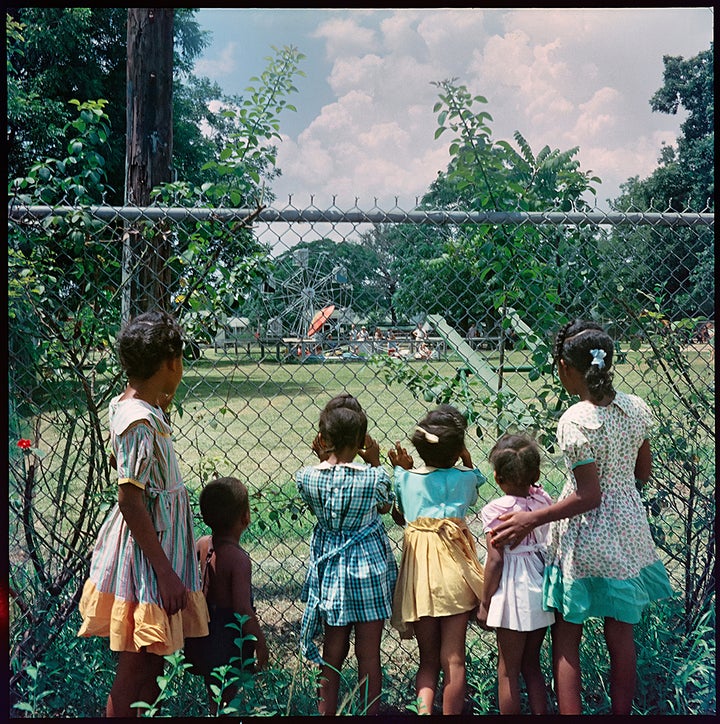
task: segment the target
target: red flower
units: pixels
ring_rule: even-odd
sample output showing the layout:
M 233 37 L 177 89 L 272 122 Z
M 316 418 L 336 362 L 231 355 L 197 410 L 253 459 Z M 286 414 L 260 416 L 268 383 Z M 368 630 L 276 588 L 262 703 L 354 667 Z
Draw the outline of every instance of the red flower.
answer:
M 17 444 L 17 446 L 23 450 L 27 450 L 31 448 L 32 444 L 31 440 L 27 439 L 20 439 Z

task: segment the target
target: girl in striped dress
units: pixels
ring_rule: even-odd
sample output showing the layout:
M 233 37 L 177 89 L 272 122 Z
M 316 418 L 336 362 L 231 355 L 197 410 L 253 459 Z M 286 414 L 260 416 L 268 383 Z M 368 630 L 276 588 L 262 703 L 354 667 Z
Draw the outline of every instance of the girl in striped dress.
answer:
M 129 381 L 124 392 L 110 402 L 110 439 L 118 477 L 118 501 L 100 529 L 79 606 L 83 621 L 78 636 L 108 636 L 110 649 L 119 653 L 116 675 L 107 701 L 107 717 L 134 717 L 139 710 L 130 706 L 134 701 L 154 702 L 159 693 L 157 678 L 163 671 L 164 657 L 182 648 L 186 637 L 207 636 L 209 615 L 200 580 L 188 493 L 182 481 L 172 442 L 172 432 L 166 412 L 182 377 L 182 331 L 171 316 L 160 311 L 141 314 L 125 326 L 118 337 L 119 359 Z
M 361 693 L 366 701 L 366 714 L 378 714 L 381 686 L 380 644 L 385 620 L 390 617 L 397 567 L 380 514 L 389 512 L 394 498 L 390 477 L 380 463 L 378 443 L 366 434 L 367 418 L 358 401 L 347 393 L 331 399 L 320 414 L 319 431 L 312 446 L 321 463 L 298 470 L 296 477 L 299 494 L 317 518 L 311 541 L 309 566 L 301 596 L 306 605 L 301 624 L 301 642 L 303 655 L 320 666 L 318 711 L 322 715 L 334 715 L 337 709 L 340 672 L 348 652 L 351 630 L 355 630 L 355 649 Z M 325 633 L 322 657 L 312 638 L 321 633 Z M 359 455 L 365 464 L 354 462 Z

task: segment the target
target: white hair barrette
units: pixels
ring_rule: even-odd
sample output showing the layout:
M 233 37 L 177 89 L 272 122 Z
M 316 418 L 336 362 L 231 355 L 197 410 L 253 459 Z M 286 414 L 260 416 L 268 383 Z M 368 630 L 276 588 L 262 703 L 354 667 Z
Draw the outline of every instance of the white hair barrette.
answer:
M 590 353 L 592 357 L 591 365 L 596 365 L 600 370 L 604 368 L 605 364 L 604 360 L 606 356 L 606 352 L 601 349 L 591 349 Z

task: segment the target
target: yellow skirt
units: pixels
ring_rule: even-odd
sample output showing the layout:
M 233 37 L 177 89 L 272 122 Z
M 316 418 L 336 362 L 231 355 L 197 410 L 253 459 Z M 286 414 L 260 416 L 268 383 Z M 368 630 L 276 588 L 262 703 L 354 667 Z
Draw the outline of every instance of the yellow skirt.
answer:
M 394 595 L 391 623 L 400 633 L 401 638 L 412 638 L 414 634 L 412 623 L 425 616 L 438 617 L 454 615 L 472 610 L 478 605 L 482 597 L 483 574 L 476 551 L 475 541 L 464 520 L 457 518 L 440 519 L 421 517 L 407 525 L 404 534 L 402 557 Z
M 103 593 L 88 579 L 85 583 L 79 607 L 83 620 L 78 636 L 99 636 L 108 638 L 111 651 L 138 652 L 144 648 L 148 653 L 166 656 L 184 647 L 184 638 L 208 636 L 209 613 L 203 591 L 189 591 L 187 607 L 170 617 L 157 603 L 135 603 L 117 598 L 111 593 Z

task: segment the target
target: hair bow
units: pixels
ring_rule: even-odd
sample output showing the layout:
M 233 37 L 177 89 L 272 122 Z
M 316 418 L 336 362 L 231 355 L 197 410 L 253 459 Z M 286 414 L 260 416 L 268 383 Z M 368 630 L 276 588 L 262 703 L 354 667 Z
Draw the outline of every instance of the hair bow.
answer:
M 591 365 L 596 365 L 600 370 L 604 368 L 605 364 L 604 360 L 606 356 L 606 352 L 601 349 L 591 349 L 590 353 L 592 357 Z
M 422 434 L 423 434 L 427 442 L 431 443 L 439 443 L 439 437 L 434 434 L 429 432 L 423 428 L 418 426 L 414 429 Z

